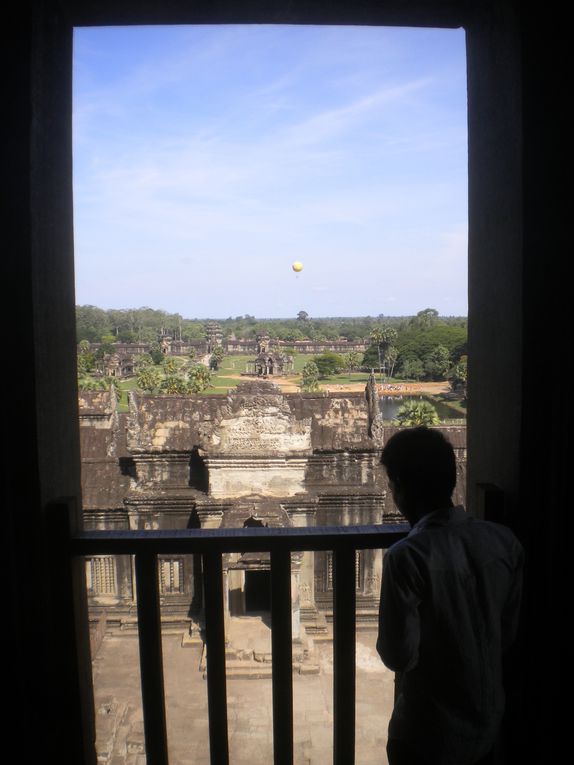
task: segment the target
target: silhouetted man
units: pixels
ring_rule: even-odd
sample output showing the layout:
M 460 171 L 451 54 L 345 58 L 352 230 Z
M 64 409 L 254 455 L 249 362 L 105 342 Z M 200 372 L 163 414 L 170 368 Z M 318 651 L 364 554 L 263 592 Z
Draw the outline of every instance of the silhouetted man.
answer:
M 509 528 L 469 517 L 462 506 L 454 507 L 451 499 L 456 481 L 456 463 L 453 448 L 440 432 L 422 427 L 397 432 L 386 444 L 381 460 L 386 469 L 395 504 L 413 527 L 406 538 L 389 548 L 384 557 L 377 649 L 386 667 L 403 674 L 390 723 L 387 749 L 390 765 L 471 765 L 490 762 L 504 707 L 502 680 L 502 654 L 515 638 L 522 583 L 523 549 Z

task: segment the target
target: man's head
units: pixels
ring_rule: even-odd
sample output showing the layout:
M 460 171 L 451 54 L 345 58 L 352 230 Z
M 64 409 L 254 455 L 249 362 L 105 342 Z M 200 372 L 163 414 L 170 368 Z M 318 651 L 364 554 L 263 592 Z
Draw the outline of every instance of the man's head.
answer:
M 456 483 L 456 462 L 453 448 L 449 441 L 438 431 L 423 426 L 399 431 L 389 439 L 382 452 L 381 462 L 386 468 L 395 501 L 399 509 L 411 523 L 415 523 L 424 515 L 436 509 L 452 505 L 451 497 Z

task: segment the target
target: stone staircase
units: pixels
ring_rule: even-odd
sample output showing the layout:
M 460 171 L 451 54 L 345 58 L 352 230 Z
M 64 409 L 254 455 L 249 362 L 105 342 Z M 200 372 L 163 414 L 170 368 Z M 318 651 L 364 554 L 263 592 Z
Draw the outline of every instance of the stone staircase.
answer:
M 227 679 L 270 679 L 272 674 L 271 631 L 264 618 L 259 616 L 231 617 L 228 626 L 228 639 L 225 652 Z M 319 664 L 314 661 L 313 641 L 305 633 L 305 628 L 301 628 L 301 638 L 293 640 L 293 672 L 303 675 L 319 674 Z M 207 648 L 203 644 L 200 666 L 204 679 L 207 675 L 206 658 Z M 198 643 L 200 637 L 186 639 L 185 644 Z

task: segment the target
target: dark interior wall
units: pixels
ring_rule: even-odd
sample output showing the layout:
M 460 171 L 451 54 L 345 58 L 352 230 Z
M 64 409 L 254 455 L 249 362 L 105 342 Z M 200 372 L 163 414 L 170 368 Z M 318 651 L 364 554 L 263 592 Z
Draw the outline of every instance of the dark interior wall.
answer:
M 73 243 L 72 149 L 71 103 L 72 99 L 72 30 L 66 17 L 57 10 L 58 4 L 50 4 L 56 8 L 34 18 L 33 36 L 31 96 L 33 109 L 30 136 L 31 184 L 30 193 L 30 220 L 34 343 L 29 348 L 35 355 L 38 436 L 42 444 L 51 444 L 54 448 L 43 448 L 39 460 L 41 493 L 43 504 L 63 496 L 79 497 L 79 426 L 74 422 L 78 417 L 75 347 L 76 342 Z
M 468 502 L 472 509 L 476 509 L 478 483 L 493 483 L 503 490 L 508 503 L 515 506 L 518 496 L 521 408 L 522 312 L 521 307 L 522 209 L 522 173 L 521 56 L 519 32 L 515 16 L 509 3 L 485 3 L 482 11 L 473 18 L 467 29 L 467 48 L 469 127 L 469 239 L 469 327 Z
M 2 66 L 5 106 L 2 122 L 4 216 L 2 261 L 5 308 L 10 309 L 4 326 L 12 326 L 18 341 L 10 343 L 10 362 L 19 379 L 6 393 L 3 424 L 10 437 L 11 457 L 7 462 L 3 520 L 4 562 L 3 581 L 11 607 L 7 630 L 10 640 L 4 677 L 10 702 L 3 721 L 17 745 L 19 762 L 82 762 L 84 747 L 80 685 L 89 688 L 88 635 L 80 630 L 76 641 L 73 604 L 82 603 L 82 589 L 65 591 L 53 589 L 54 562 L 70 567 L 62 548 L 54 547 L 49 504 L 63 497 L 79 499 L 79 448 L 75 356 L 74 283 L 72 237 L 71 110 L 71 27 L 56 3 L 24 2 L 10 5 L 3 16 Z M 90 695 L 82 710 L 90 717 Z M 80 502 L 73 504 L 78 520 Z
M 434 0 L 431 4 L 426 0 L 342 0 L 228 0 L 197 0 L 192 3 L 187 0 L 125 0 L 118 2 L 112 0 L 67 0 L 74 23 L 79 25 L 228 23 L 331 24 L 452 27 L 461 26 L 466 19 L 469 7 L 479 4 L 482 0 Z
M 571 259 L 571 119 L 566 117 L 566 104 L 570 101 L 571 29 L 558 15 L 527 6 L 522 12 L 523 158 L 524 247 L 522 269 L 524 357 L 522 367 L 522 422 L 520 500 L 515 524 L 526 545 L 529 562 L 524 613 L 523 651 L 517 672 L 529 689 L 522 694 L 525 720 L 538 731 L 526 755 L 539 762 L 552 762 L 552 744 L 562 737 L 554 699 L 558 697 L 564 641 L 564 584 L 561 574 L 566 553 L 564 541 L 569 537 L 563 516 L 571 511 L 571 416 L 567 410 L 571 399 L 569 369 L 559 361 L 572 353 L 572 279 L 568 272 Z M 520 737 L 526 751 L 528 737 Z
M 33 342 L 33 305 L 30 258 L 30 201 L 31 179 L 30 175 L 29 126 L 32 115 L 29 87 L 31 75 L 31 26 L 12 9 L 4 20 L 12 29 L 9 42 L 3 39 L 0 48 L 3 78 L 3 97 L 9 105 L 1 120 L 4 182 L 2 186 L 3 234 L 2 283 L 9 287 L 13 303 L 3 301 L 5 321 L 16 305 L 19 309 L 19 326 L 20 340 L 13 349 L 12 362 L 24 372 L 13 406 L 6 408 L 3 419 L 5 432 L 11 434 L 19 458 L 2 460 L 5 472 L 3 485 L 7 494 L 3 520 L 2 581 L 7 584 L 6 589 L 10 619 L 6 625 L 7 651 L 12 667 L 17 666 L 21 668 L 16 676 L 7 673 L 11 699 L 4 722 L 19 740 L 25 740 L 27 733 L 21 714 L 29 697 L 37 696 L 42 703 L 46 695 L 37 689 L 37 674 L 42 668 L 41 659 L 27 656 L 29 645 L 21 637 L 32 631 L 34 622 L 47 614 L 45 591 L 37 595 L 36 568 L 29 575 L 25 568 L 18 580 L 12 574 L 18 570 L 24 551 L 35 558 L 43 554 L 39 471 L 36 452 L 37 415 L 35 407 L 25 405 L 30 401 L 34 402 L 36 393 L 34 365 L 30 352 Z M 33 709 L 28 720 L 33 725 L 37 722 L 38 715 Z M 26 437 L 17 437 L 20 427 Z

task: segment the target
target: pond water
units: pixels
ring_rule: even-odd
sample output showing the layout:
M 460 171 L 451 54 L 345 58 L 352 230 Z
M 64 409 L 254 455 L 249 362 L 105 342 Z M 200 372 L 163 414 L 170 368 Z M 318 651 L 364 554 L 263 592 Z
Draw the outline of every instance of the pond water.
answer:
M 405 403 L 410 400 L 425 401 L 429 401 L 436 409 L 441 421 L 457 420 L 465 417 L 453 408 L 442 402 L 437 403 L 421 395 L 422 396 L 382 396 L 380 399 L 380 405 L 384 420 L 386 421 L 394 419 L 399 408 Z

